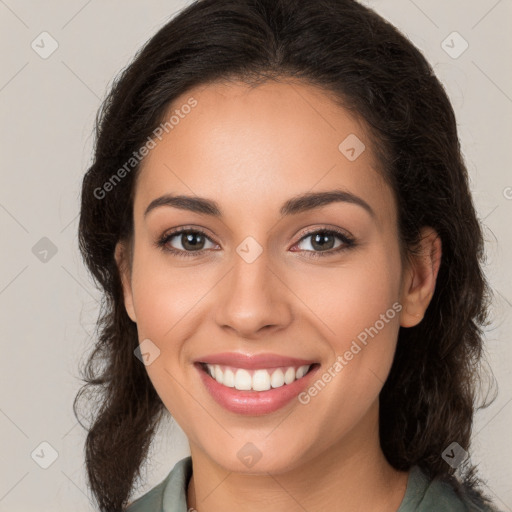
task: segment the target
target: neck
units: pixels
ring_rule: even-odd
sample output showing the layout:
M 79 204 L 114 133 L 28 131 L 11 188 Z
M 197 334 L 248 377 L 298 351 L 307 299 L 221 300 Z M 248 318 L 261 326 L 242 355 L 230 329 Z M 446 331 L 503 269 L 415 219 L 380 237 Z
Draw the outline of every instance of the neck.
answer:
M 283 510 L 290 512 L 314 511 L 327 509 L 344 511 L 369 510 L 377 512 L 396 512 L 405 494 L 409 472 L 396 471 L 387 461 L 380 447 L 377 422 L 371 421 L 360 425 L 339 442 L 310 459 L 288 471 L 277 474 L 264 473 L 257 475 L 250 475 L 228 471 L 217 464 L 195 445 L 190 445 L 193 464 L 193 474 L 189 482 L 187 497 L 188 509 L 192 508 L 198 512 L 212 512 L 220 510 L 224 512 L 260 512 L 263 505 L 266 512 L 279 512 Z M 375 410 L 369 414 L 375 419 Z

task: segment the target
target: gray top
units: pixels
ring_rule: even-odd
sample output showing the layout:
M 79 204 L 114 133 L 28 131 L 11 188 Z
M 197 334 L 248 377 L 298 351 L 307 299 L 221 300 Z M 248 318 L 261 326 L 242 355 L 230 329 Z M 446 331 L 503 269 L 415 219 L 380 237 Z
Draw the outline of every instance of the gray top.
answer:
M 410 472 L 405 495 L 397 512 L 495 512 L 481 503 L 476 504 L 467 497 L 461 498 L 455 492 L 453 487 L 447 483 L 439 480 L 430 481 L 424 472 L 417 466 L 413 466 Z M 187 493 L 188 483 L 192 474 L 192 461 L 190 456 L 178 461 L 165 479 L 145 494 L 136 500 L 127 508 L 125 512 L 187 512 Z

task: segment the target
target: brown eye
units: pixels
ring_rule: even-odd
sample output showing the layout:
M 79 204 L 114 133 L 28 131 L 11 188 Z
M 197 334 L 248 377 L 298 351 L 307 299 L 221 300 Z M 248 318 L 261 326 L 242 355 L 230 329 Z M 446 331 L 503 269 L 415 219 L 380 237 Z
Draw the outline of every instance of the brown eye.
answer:
M 183 232 L 179 235 L 174 235 L 178 237 L 182 247 L 186 250 L 200 250 L 204 248 L 205 243 L 206 239 L 204 235 L 196 232 Z
M 182 256 L 193 256 L 193 253 L 199 253 L 206 249 L 205 244 L 209 241 L 214 247 L 215 245 L 205 233 L 199 230 L 181 229 L 164 235 L 157 243 L 158 246 L 164 250 Z M 174 243 L 179 247 L 173 247 L 171 243 L 175 239 Z
M 354 239 L 350 238 L 345 234 L 334 230 L 328 230 L 324 229 L 311 232 L 302 237 L 297 246 L 298 246 L 308 239 L 312 239 L 309 243 L 305 243 L 303 247 L 298 249 L 311 253 L 309 256 L 313 257 L 333 255 L 350 248 L 355 245 Z M 342 241 L 336 245 L 336 239 Z

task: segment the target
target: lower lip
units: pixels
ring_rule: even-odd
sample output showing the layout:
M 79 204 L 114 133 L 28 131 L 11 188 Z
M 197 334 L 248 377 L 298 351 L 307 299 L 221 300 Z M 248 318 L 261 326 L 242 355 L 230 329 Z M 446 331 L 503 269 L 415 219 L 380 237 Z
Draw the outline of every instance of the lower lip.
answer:
M 200 364 L 196 363 L 195 365 L 199 372 L 202 380 L 211 395 L 215 401 L 226 409 L 237 414 L 252 415 L 259 415 L 268 414 L 278 410 L 287 404 L 302 391 L 308 386 L 312 378 L 319 368 L 317 365 L 303 377 L 290 384 L 286 384 L 280 387 L 264 391 L 255 391 L 239 390 L 225 386 L 220 384 L 205 371 Z

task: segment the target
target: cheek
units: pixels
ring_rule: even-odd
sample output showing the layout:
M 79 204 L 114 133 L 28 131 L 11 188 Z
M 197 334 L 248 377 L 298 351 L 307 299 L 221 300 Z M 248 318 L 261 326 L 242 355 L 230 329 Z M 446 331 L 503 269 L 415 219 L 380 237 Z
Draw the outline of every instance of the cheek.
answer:
M 355 337 L 366 328 L 374 325 L 392 306 L 400 298 L 400 264 L 398 259 L 383 251 L 374 251 L 367 257 L 354 256 L 348 264 L 328 269 L 318 267 L 308 269 L 307 278 L 297 276 L 290 286 L 304 302 L 308 309 L 314 313 L 317 325 L 324 324 L 322 331 L 332 341 L 332 345 L 341 350 L 346 342 Z M 386 319 L 391 321 L 386 323 L 398 323 L 398 316 L 393 309 Z
M 399 300 L 401 264 L 398 256 L 384 250 L 373 251 L 370 258 L 354 258 L 351 264 L 331 269 L 327 274 L 325 269 L 308 272 L 308 279 L 300 285 L 300 289 L 293 287 L 299 297 L 309 297 L 304 301 L 314 314 L 309 316 L 323 335 L 330 354 L 325 366 L 335 378 L 325 375 L 325 380 L 333 381 L 333 385 L 327 385 L 322 400 L 343 405 L 347 411 L 364 411 L 376 398 L 387 377 L 393 360 L 399 327 L 399 314 L 402 307 Z
M 201 281 L 194 278 L 194 271 L 182 268 L 174 268 L 161 257 L 142 251 L 134 257 L 132 288 L 139 342 L 148 339 L 158 348 L 158 355 L 146 368 L 149 377 L 166 408 L 180 425 L 188 425 L 189 395 L 183 392 L 182 348 L 193 331 L 193 326 L 198 324 L 194 320 L 195 308 L 207 291 L 207 284 L 201 285 Z
M 132 287 L 134 304 L 137 320 L 137 325 L 140 339 L 147 338 L 164 341 L 173 337 L 175 326 L 180 324 L 187 314 L 193 313 L 193 308 L 207 292 L 209 287 L 203 276 L 201 277 L 195 267 L 182 268 L 173 266 L 163 256 L 141 252 L 134 261 Z
M 401 264 L 398 248 L 382 240 L 370 249 L 354 253 L 343 263 L 328 269 L 312 266 L 300 277 L 296 271 L 290 286 L 306 305 L 300 309 L 319 334 L 320 353 L 329 354 L 321 374 L 301 398 L 302 403 L 311 405 L 312 416 L 323 419 L 317 426 L 317 436 L 324 436 L 321 425 L 330 424 L 339 436 L 350 430 L 367 412 L 377 399 L 391 368 L 399 329 Z

